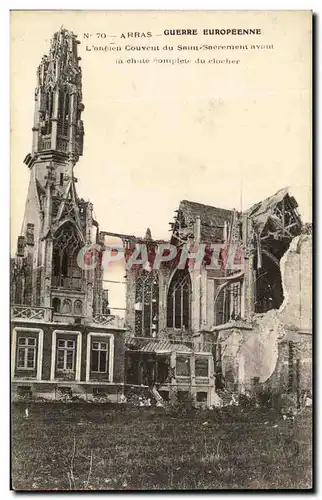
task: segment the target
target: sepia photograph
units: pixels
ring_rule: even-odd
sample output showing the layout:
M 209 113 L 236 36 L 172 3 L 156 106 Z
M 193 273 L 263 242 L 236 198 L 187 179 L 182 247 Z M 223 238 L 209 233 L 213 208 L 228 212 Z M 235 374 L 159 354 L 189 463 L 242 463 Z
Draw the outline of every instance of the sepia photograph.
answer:
M 102 491 L 309 490 L 313 489 L 312 414 L 313 404 L 312 289 L 312 11 L 116 11 L 18 10 L 10 12 L 10 243 L 11 489 L 17 491 Z

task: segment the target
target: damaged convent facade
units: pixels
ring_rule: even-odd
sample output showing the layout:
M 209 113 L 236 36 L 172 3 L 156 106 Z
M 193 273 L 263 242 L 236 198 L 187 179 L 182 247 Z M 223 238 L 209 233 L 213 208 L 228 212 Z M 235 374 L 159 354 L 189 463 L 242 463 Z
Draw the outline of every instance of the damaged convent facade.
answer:
M 311 391 L 312 382 L 312 227 L 302 224 L 294 197 L 285 188 L 243 212 L 218 208 L 186 200 L 181 201 L 171 226 L 170 241 L 153 240 L 150 229 L 143 238 L 100 229 L 93 215 L 93 206 L 78 196 L 74 168 L 83 151 L 82 78 L 77 51 L 78 39 L 73 33 L 61 28 L 52 38 L 49 56 L 44 56 L 38 68 L 31 153 L 26 156 L 25 162 L 31 173 L 22 228 L 15 257 L 11 261 L 11 299 L 12 393 L 53 399 L 72 394 L 90 401 L 106 393 L 111 401 L 118 401 L 129 391 L 137 387 L 165 400 L 190 397 L 198 404 L 216 405 L 230 394 L 247 393 L 269 388 L 283 392 Z M 135 250 L 144 246 L 147 257 L 125 267 L 126 300 L 124 319 L 113 313 L 113 298 L 106 295 L 102 254 L 108 249 L 108 236 L 116 236 L 122 240 L 126 264 L 130 262 Z M 92 249 L 86 256 L 98 265 L 80 265 L 79 256 L 84 248 Z M 176 250 L 172 259 L 163 258 L 158 266 L 154 265 L 160 253 L 165 257 L 167 244 Z M 199 260 L 194 258 L 201 247 L 204 252 Z

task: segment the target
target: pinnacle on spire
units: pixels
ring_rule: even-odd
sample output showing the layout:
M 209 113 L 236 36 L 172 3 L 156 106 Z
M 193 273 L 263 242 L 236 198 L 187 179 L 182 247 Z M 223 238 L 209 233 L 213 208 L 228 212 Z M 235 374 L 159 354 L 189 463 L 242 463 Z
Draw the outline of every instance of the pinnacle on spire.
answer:
M 62 27 L 53 36 L 50 43 L 49 55 L 44 55 L 37 70 L 38 86 L 45 89 L 52 88 L 61 87 L 66 85 L 70 87 L 75 86 L 71 90 L 75 90 L 81 94 L 81 69 L 79 65 L 80 58 L 77 53 L 77 46 L 80 42 L 77 40 L 77 36 L 72 32 Z
M 58 154 L 60 158 L 72 159 L 71 161 L 74 165 L 83 152 L 83 138 L 84 132 L 81 114 L 84 109 L 82 101 L 82 74 L 77 49 L 79 42 L 73 32 L 62 27 L 53 36 L 51 40 L 49 54 L 43 56 L 37 71 L 37 86 L 35 92 L 35 110 L 33 132 L 33 141 L 32 156 L 39 154 Z

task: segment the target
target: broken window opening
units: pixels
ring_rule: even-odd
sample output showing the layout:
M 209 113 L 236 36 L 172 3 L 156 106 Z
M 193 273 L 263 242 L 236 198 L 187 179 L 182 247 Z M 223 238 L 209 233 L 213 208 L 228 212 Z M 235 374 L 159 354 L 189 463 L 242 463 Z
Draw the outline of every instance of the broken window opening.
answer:
M 75 315 L 79 315 L 81 316 L 83 312 L 83 305 L 81 300 L 75 300 L 74 305 L 74 313 Z
M 262 256 L 262 265 L 260 269 L 257 269 L 257 256 L 255 257 L 254 262 L 256 273 L 255 296 L 255 313 L 265 313 L 273 309 L 278 309 L 281 305 L 284 299 L 281 274 L 279 266 L 273 260 L 263 253 Z
M 195 361 L 195 376 L 197 377 L 204 378 L 208 378 L 209 376 L 209 361 L 208 357 L 204 356 L 196 356 Z
M 167 299 L 167 327 L 184 330 L 189 330 L 190 326 L 191 296 L 191 281 L 189 272 L 186 268 L 185 270 L 177 270 L 172 278 L 169 289 Z
M 288 370 L 289 368 L 288 377 L 288 392 L 292 392 L 294 388 L 294 383 L 295 379 L 294 375 L 294 344 L 291 340 L 288 345 L 289 349 L 288 356 Z
M 169 380 L 170 358 L 169 356 L 160 356 L 160 355 L 156 357 L 156 383 L 158 384 L 162 384 Z
M 127 352 L 125 358 L 125 376 L 127 384 L 144 385 L 148 385 L 152 387 L 155 385 L 160 386 L 169 382 L 170 359 L 169 355 L 156 355 L 152 353 L 132 352 Z
M 32 393 L 31 386 L 18 386 L 17 388 L 17 392 L 18 396 L 22 397 L 24 399 L 31 399 L 32 397 Z
M 241 319 L 241 295 L 242 283 L 243 282 L 239 281 L 234 283 L 230 283 L 221 290 L 216 300 L 214 305 L 215 311 L 215 324 L 216 326 L 227 323 L 230 321 L 234 321 Z
M 135 322 L 135 332 L 137 336 L 157 337 L 156 336 L 158 332 L 159 316 L 159 280 L 157 271 L 151 271 L 151 272 L 141 269 L 136 281 L 136 299 Z
M 69 223 L 65 223 L 59 230 L 54 239 L 53 254 L 53 268 L 52 285 L 55 287 L 59 287 L 71 289 L 81 289 L 82 285 L 82 271 L 78 264 L 77 259 L 78 253 L 81 248 L 81 243 L 77 235 L 75 227 Z
M 69 116 L 70 98 L 68 91 L 68 89 L 64 89 L 66 90 L 60 91 L 59 98 L 59 102 L 58 125 L 58 134 L 67 137 L 68 133 Z
M 183 377 L 190 377 L 191 372 L 190 369 L 190 356 L 188 355 L 177 355 L 176 358 L 176 376 Z
M 45 96 L 43 101 L 44 105 L 44 109 L 41 110 L 43 118 L 41 130 L 42 135 L 50 135 L 52 131 L 52 124 L 53 102 L 53 93 L 51 89 L 49 89 Z
M 54 297 L 52 301 L 52 305 L 54 312 L 58 313 L 59 312 L 60 312 L 61 305 L 61 301 L 60 298 L 56 297 Z
M 34 229 L 35 225 L 31 223 L 29 223 L 27 224 L 26 239 L 26 244 L 29 245 L 34 245 Z
M 69 299 L 65 298 L 63 301 L 61 310 L 62 314 L 71 314 L 72 310 L 72 301 Z
M 146 354 L 141 357 L 139 361 L 136 369 L 137 371 L 137 375 L 138 385 L 144 385 L 152 387 L 155 383 L 156 370 L 156 366 L 155 357 L 150 354 Z
M 222 361 L 222 345 L 219 343 L 213 345 L 213 351 L 212 351 L 214 363 L 215 371 L 215 386 L 216 390 L 223 390 L 225 386 L 223 374 Z

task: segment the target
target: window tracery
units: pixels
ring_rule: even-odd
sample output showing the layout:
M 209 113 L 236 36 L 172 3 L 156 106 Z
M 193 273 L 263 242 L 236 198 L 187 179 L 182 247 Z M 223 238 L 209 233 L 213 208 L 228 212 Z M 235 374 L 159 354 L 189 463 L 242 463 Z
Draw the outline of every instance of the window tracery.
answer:
M 185 269 L 186 270 L 177 270 L 172 279 L 169 287 L 167 301 L 167 327 L 185 330 L 190 329 L 191 301 L 191 281 L 189 271 Z
M 135 331 L 137 336 L 150 336 L 155 337 L 158 331 L 159 317 L 159 280 L 157 271 L 146 271 L 141 268 L 136 280 Z
M 72 224 L 68 223 L 63 225 L 55 236 L 53 248 L 53 286 L 66 288 L 79 289 L 82 285 L 82 271 L 78 264 L 77 259 L 78 253 L 81 247 L 81 243 L 75 228 Z

